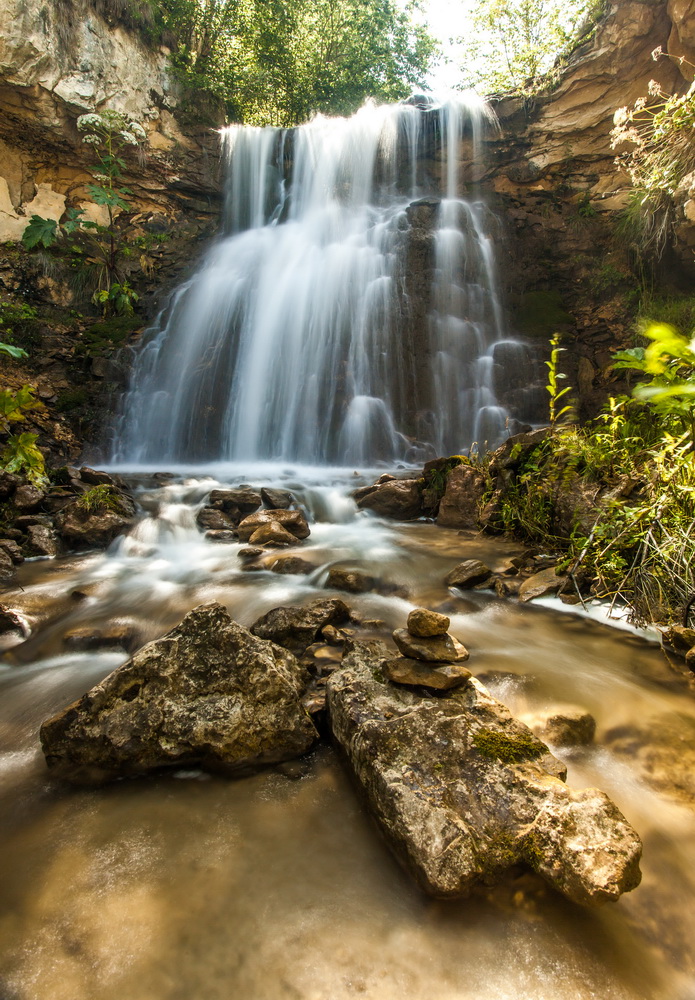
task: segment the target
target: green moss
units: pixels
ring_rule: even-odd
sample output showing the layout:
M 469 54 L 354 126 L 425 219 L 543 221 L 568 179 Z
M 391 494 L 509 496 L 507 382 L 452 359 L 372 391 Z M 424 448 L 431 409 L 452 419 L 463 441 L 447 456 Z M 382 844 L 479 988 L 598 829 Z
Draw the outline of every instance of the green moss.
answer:
M 530 337 L 549 338 L 558 330 L 575 324 L 574 317 L 565 310 L 561 294 L 555 290 L 527 292 L 523 297 L 516 316 L 517 323 L 521 333 Z
M 539 740 L 529 732 L 522 731 L 512 734 L 504 733 L 496 730 L 482 729 L 473 737 L 473 742 L 480 755 L 506 763 L 511 763 L 536 759 L 548 752 L 548 748 Z
M 58 394 L 55 406 L 56 410 L 62 413 L 66 413 L 80 408 L 88 402 L 89 398 L 89 392 L 84 388 L 75 388 L 77 389 L 65 390 Z
M 113 488 L 107 485 L 98 485 L 92 487 L 83 494 L 77 502 L 77 507 L 90 513 L 106 510 L 122 511 L 122 504 L 119 495 Z
M 118 348 L 124 344 L 132 333 L 142 325 L 141 317 L 131 315 L 111 317 L 95 323 L 84 331 L 81 342 L 77 349 L 78 353 L 88 355 L 92 357 L 99 356 Z

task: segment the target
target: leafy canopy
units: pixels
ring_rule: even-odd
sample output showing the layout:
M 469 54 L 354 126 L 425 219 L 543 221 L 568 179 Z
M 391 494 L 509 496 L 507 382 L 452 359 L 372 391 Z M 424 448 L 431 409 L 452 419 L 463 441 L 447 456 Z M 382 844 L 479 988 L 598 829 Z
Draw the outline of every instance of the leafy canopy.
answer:
M 424 82 L 436 45 L 422 26 L 415 25 L 411 16 L 419 1 L 413 0 L 403 9 L 392 0 L 241 0 L 160 0 L 159 6 L 164 28 L 173 38 L 173 63 L 185 81 L 213 92 L 225 100 L 232 118 L 248 124 L 286 126 L 298 125 L 315 113 L 350 114 L 369 96 L 388 101 L 401 99 Z
M 463 67 L 465 84 L 487 92 L 514 91 L 534 92 L 539 89 L 543 77 L 548 73 L 559 56 L 566 54 L 581 33 L 600 13 L 603 7 L 602 0 L 474 0 L 473 9 L 474 39 L 465 44 L 466 62 Z

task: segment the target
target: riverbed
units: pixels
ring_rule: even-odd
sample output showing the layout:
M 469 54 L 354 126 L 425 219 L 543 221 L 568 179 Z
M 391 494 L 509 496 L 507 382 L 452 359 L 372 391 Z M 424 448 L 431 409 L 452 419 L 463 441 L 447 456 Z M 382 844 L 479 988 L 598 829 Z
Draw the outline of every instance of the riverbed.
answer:
M 357 511 L 348 494 L 379 471 L 258 467 L 175 470 L 167 478 L 129 471 L 143 515 L 133 532 L 105 552 L 26 562 L 1 602 L 20 611 L 28 634 L 9 643 L 0 665 L 0 992 L 2 1000 L 336 1000 L 590 1000 L 686 1000 L 695 996 L 695 948 L 688 920 L 695 898 L 695 797 L 684 763 L 695 751 L 695 700 L 653 641 L 552 607 L 525 605 L 487 592 L 448 592 L 443 580 L 463 558 L 479 558 L 500 570 L 521 550 L 510 541 L 439 528 L 427 522 L 395 525 Z M 118 624 L 140 643 L 160 636 L 197 604 L 219 600 L 246 627 L 272 606 L 304 603 L 324 595 L 328 569 L 336 565 L 362 570 L 398 588 L 397 595 L 341 595 L 362 618 L 401 628 L 413 605 L 442 609 L 451 616 L 451 631 L 472 653 L 468 665 L 513 712 L 524 716 L 567 702 L 587 708 L 598 721 L 595 746 L 554 752 L 568 765 L 571 787 L 599 786 L 611 796 L 644 840 L 643 884 L 614 905 L 587 911 L 567 902 L 530 874 L 517 869 L 500 885 L 456 903 L 427 899 L 392 859 L 333 748 L 323 744 L 305 759 L 235 781 L 190 770 L 88 790 L 66 788 L 48 776 L 37 741 L 38 725 L 127 659 L 125 650 L 74 651 L 70 647 L 75 630 Z M 311 517 L 312 536 L 296 551 L 317 567 L 308 577 L 242 571 L 238 544 L 209 543 L 195 526 L 195 513 L 211 489 L 240 482 L 291 489 Z M 617 735 L 635 733 L 634 752 L 626 753 Z M 660 747 L 658 761 L 644 743 Z

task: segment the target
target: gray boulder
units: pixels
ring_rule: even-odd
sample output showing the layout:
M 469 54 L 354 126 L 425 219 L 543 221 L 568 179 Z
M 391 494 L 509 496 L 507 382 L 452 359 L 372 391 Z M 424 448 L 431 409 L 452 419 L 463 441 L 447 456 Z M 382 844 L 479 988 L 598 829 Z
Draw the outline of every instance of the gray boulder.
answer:
M 58 776 L 74 783 L 98 783 L 111 778 L 139 775 L 162 767 L 197 765 L 234 772 L 297 757 L 307 751 L 318 735 L 300 702 L 308 677 L 293 655 L 286 650 L 255 637 L 231 619 L 223 605 L 211 604 L 195 608 L 170 633 L 140 649 L 130 660 L 68 708 L 43 724 L 39 735 L 49 769 Z
M 393 849 L 427 892 L 439 897 L 466 896 L 475 885 L 497 882 L 511 866 L 524 863 L 570 899 L 581 904 L 602 904 L 639 885 L 641 841 L 614 804 L 598 789 L 570 790 L 563 782 L 564 768 L 529 730 L 519 722 L 474 678 L 452 692 L 429 696 L 387 683 L 381 669 L 389 654 L 381 643 L 352 644 L 340 668 L 326 682 L 331 727 Z

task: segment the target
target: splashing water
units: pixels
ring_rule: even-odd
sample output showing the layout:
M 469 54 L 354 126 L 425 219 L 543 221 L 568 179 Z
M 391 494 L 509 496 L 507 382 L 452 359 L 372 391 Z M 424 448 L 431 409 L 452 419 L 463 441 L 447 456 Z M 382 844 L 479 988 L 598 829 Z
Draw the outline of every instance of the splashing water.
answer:
M 136 463 L 266 460 L 281 459 L 318 464 L 413 460 L 464 450 L 476 441 L 494 445 L 505 436 L 508 413 L 496 400 L 492 371 L 494 345 L 505 338 L 489 229 L 493 218 L 480 198 L 461 199 L 462 184 L 475 193 L 481 133 L 492 116 L 480 98 L 470 97 L 436 107 L 414 103 L 379 107 L 369 103 L 350 119 L 318 117 L 296 130 L 231 126 L 222 134 L 228 171 L 223 236 L 209 252 L 196 276 L 174 294 L 164 322 L 138 353 L 131 390 L 124 399 L 112 461 Z M 468 148 L 473 166 L 464 171 L 459 159 Z

